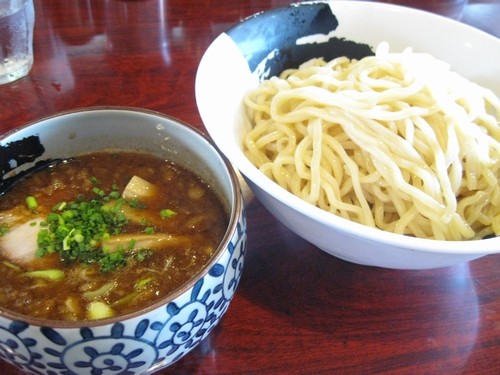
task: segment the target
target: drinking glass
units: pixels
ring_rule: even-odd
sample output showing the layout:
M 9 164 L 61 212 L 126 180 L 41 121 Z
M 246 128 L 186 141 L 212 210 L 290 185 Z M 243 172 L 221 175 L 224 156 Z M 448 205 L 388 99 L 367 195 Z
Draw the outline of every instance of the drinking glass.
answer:
M 25 76 L 29 73 L 33 63 L 33 39 L 34 17 L 34 9 L 33 0 L 0 0 L 0 84 L 9 83 Z

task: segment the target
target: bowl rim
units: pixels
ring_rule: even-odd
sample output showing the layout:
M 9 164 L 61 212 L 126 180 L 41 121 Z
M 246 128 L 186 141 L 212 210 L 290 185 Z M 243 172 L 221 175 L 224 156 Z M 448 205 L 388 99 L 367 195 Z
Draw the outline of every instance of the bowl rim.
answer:
M 246 158 L 240 145 L 230 137 L 225 137 L 225 142 L 217 142 L 217 135 L 218 131 L 205 121 L 205 115 L 199 111 L 210 137 L 216 140 L 216 144 L 244 177 L 252 182 L 273 200 L 289 207 L 328 228 L 341 231 L 353 237 L 359 237 L 360 233 L 364 234 L 361 238 L 385 245 L 398 247 L 413 251 L 454 255 L 483 255 L 500 253 L 500 236 L 486 239 L 453 241 L 412 237 L 371 227 L 346 219 L 323 210 L 305 201 L 289 192 L 267 177 Z M 346 7 L 359 9 L 365 7 L 386 12 L 397 10 L 401 12 L 403 16 L 417 14 L 428 19 L 438 20 L 449 27 L 458 27 L 500 45 L 500 39 L 482 30 L 450 18 L 424 10 L 403 5 L 373 2 L 369 1 L 323 0 L 290 3 L 291 4 L 250 15 L 230 27 L 216 38 L 208 47 L 200 62 L 198 73 L 202 71 L 202 66 L 206 54 L 219 38 L 227 36 L 229 32 L 243 22 L 268 12 L 275 12 L 295 7 L 319 3 L 330 4 L 337 7 Z M 200 78 L 197 73 L 196 82 Z
M 266 14 L 270 14 L 305 5 L 324 4 L 331 4 L 335 7 L 365 8 L 368 7 L 378 10 L 407 12 L 409 14 L 420 14 L 431 19 L 439 19 L 441 22 L 458 25 L 463 28 L 483 35 L 484 36 L 498 41 L 499 38 L 487 32 L 476 27 L 453 18 L 421 8 L 413 7 L 409 5 L 369 0 L 311 0 L 299 1 L 295 0 L 288 4 L 252 13 L 229 25 L 221 34 L 228 34 L 239 25 L 249 20 Z
M 214 254 L 208 263 L 196 274 L 169 294 L 157 301 L 132 312 L 98 320 L 89 320 L 69 321 L 37 318 L 0 307 L 0 316 L 7 319 L 25 322 L 35 326 L 65 329 L 72 329 L 84 327 L 96 327 L 105 326 L 134 319 L 167 305 L 190 290 L 199 280 L 205 277 L 213 266 L 224 254 L 229 245 L 232 238 L 237 231 L 237 225 L 242 215 L 244 215 L 242 194 L 238 178 L 233 166 L 210 138 L 193 126 L 172 116 L 153 110 L 129 106 L 90 106 L 60 111 L 28 122 L 12 129 L 0 135 L 1 141 L 29 127 L 52 119 L 84 113 L 113 112 L 128 113 L 138 115 L 145 115 L 161 119 L 186 129 L 196 138 L 207 145 L 221 161 L 229 177 L 233 198 L 230 202 L 226 230 Z

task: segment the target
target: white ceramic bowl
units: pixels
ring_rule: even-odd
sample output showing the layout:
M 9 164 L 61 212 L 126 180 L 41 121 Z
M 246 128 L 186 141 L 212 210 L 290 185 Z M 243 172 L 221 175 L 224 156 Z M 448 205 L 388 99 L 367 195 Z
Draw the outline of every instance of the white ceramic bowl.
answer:
M 0 137 L 0 154 L 3 179 L 32 167 L 35 163 L 49 159 L 70 157 L 83 153 L 110 148 L 143 151 L 168 159 L 191 170 L 210 184 L 226 207 L 229 217 L 228 228 L 212 260 L 198 275 L 161 300 L 134 313 L 109 319 L 87 322 L 60 322 L 28 318 L 0 309 L 0 357 L 27 373 L 38 374 L 100 374 L 105 375 L 150 373 L 173 363 L 193 349 L 212 331 L 228 308 L 241 276 L 246 246 L 246 225 L 243 202 L 235 172 L 227 161 L 200 132 L 172 118 L 155 112 L 122 107 L 118 108 L 90 108 L 58 114 L 24 126 Z
M 382 41 L 388 41 L 393 51 L 401 51 L 408 46 L 419 52 L 426 52 L 451 64 L 452 69 L 481 85 L 491 88 L 496 94 L 500 95 L 500 40 L 488 34 L 453 20 L 422 11 L 388 4 L 352 1 L 318 2 L 294 4 L 287 7 L 257 14 L 247 18 L 216 38 L 207 50 L 199 65 L 196 80 L 196 98 L 199 111 L 209 133 L 217 145 L 241 173 L 255 195 L 271 213 L 293 231 L 329 254 L 359 264 L 399 269 L 421 269 L 447 266 L 500 252 L 500 238 L 475 241 L 443 241 L 419 239 L 390 233 L 358 224 L 330 214 L 305 202 L 289 193 L 266 177 L 243 155 L 241 142 L 243 128 L 242 97 L 249 88 L 256 87 L 261 80 L 277 74 L 285 68 L 294 67 L 311 58 L 323 56 L 328 60 L 340 55 L 360 58 Z

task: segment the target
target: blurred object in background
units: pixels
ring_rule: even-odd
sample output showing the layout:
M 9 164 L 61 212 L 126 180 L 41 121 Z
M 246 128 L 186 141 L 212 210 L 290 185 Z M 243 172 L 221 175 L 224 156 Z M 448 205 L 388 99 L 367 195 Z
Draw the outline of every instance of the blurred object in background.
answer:
M 0 84 L 9 83 L 25 76 L 29 73 L 33 63 L 33 44 L 34 8 L 32 0 L 0 0 Z
M 500 0 L 470 0 L 461 17 L 461 21 L 481 29 L 499 38 L 500 38 L 500 23 L 498 20 L 500 13 Z
M 460 19 L 464 10 L 464 9 L 468 2 L 468 0 L 416 0 L 412 1 L 390 0 L 380 0 L 377 2 L 381 2 L 395 4 L 399 4 L 437 13 L 448 17 L 456 19 Z

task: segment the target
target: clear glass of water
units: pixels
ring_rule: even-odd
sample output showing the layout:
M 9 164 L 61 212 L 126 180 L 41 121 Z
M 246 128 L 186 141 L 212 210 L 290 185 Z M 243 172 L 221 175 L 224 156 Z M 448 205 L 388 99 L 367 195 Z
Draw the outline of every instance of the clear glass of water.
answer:
M 0 84 L 9 83 L 25 76 L 28 74 L 33 64 L 33 38 L 34 16 L 34 9 L 33 0 L 0 0 Z

